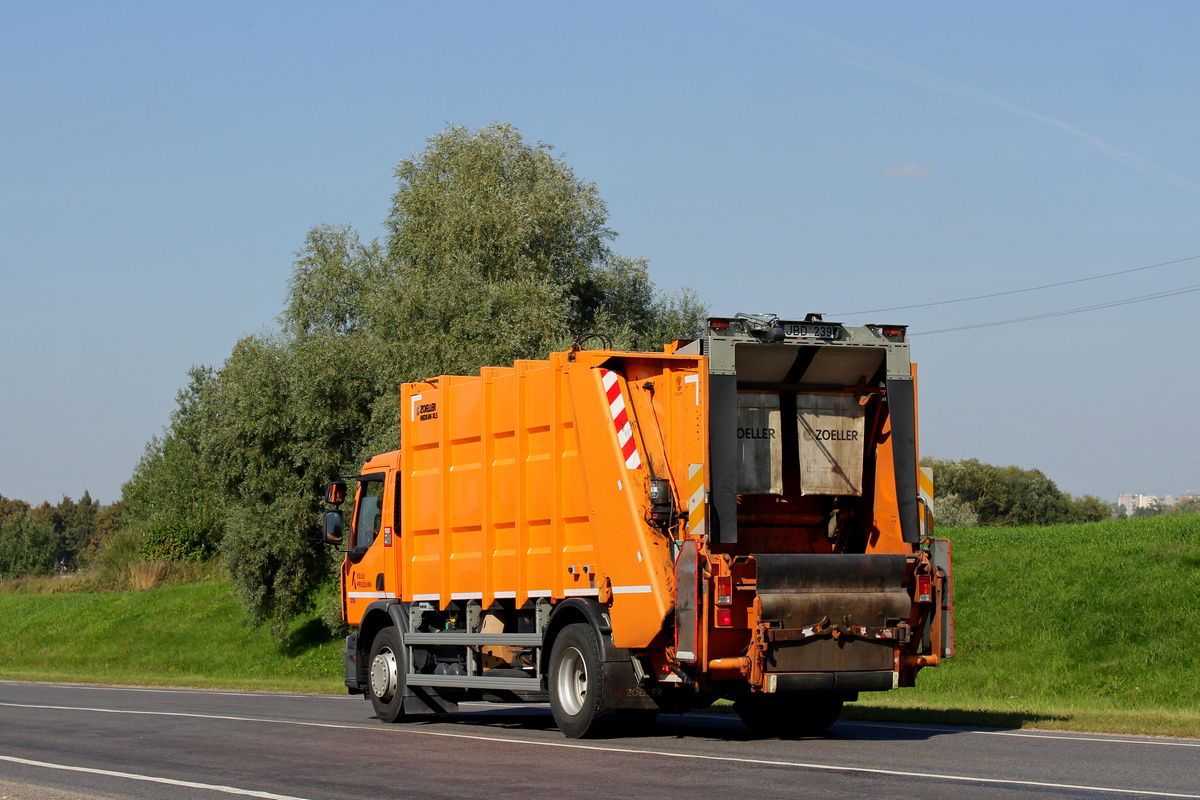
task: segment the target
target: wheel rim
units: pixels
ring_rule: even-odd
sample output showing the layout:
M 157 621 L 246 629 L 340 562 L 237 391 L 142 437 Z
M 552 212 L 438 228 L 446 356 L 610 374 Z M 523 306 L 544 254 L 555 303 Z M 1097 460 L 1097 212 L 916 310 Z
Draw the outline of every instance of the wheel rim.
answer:
M 390 648 L 384 648 L 373 659 L 371 667 L 371 686 L 373 694 L 378 698 L 386 702 L 391 700 L 395 693 L 397 682 L 397 664 L 395 656 Z
M 557 675 L 556 689 L 562 708 L 567 714 L 573 716 L 579 714 L 587 700 L 588 678 L 586 664 L 581 652 L 576 647 L 570 647 L 563 652 Z

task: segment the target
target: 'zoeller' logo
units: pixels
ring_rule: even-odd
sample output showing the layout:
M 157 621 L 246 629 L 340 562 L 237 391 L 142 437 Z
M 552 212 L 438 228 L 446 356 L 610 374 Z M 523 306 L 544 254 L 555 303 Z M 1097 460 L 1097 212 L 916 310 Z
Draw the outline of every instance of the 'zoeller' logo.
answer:
M 804 439 L 810 441 L 858 441 L 859 433 L 855 430 L 819 429 L 813 429 L 804 431 Z
M 772 428 L 737 428 L 737 439 L 774 439 L 776 436 L 776 430 Z

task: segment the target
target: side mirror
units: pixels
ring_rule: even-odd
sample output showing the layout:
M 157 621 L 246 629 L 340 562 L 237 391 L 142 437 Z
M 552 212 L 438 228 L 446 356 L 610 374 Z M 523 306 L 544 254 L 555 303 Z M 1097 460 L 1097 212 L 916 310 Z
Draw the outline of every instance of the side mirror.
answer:
M 327 484 L 325 492 L 325 501 L 330 504 L 335 505 L 340 505 L 344 502 L 346 495 L 346 484 L 342 481 L 334 481 Z
M 325 544 L 336 545 L 340 545 L 343 537 L 343 516 L 341 510 L 329 510 L 324 513 L 323 526 L 323 536 Z

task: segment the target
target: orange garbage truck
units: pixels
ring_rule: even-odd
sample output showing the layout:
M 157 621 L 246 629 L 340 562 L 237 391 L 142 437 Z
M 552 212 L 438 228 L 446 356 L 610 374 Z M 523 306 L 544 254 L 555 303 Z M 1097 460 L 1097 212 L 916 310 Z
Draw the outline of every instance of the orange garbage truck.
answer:
M 345 682 L 350 692 L 366 694 L 380 721 L 399 722 L 421 714 L 454 712 L 464 700 L 549 702 L 557 724 L 568 738 L 621 733 L 663 711 L 680 712 L 728 697 L 749 729 L 771 736 L 823 732 L 860 693 L 914 685 L 916 673 L 953 654 L 950 543 L 932 538 L 932 484 L 918 467 L 916 379 L 904 325 L 846 326 L 812 314 L 797 320 L 743 314 L 710 320 L 700 339 L 673 342 L 658 353 L 581 347 L 467 376 L 441 376 L 401 386 L 402 449 L 370 458 L 357 476 L 344 476 L 327 486 L 324 539 L 345 552 L 340 574 L 344 618 L 356 631 L 346 639 Z

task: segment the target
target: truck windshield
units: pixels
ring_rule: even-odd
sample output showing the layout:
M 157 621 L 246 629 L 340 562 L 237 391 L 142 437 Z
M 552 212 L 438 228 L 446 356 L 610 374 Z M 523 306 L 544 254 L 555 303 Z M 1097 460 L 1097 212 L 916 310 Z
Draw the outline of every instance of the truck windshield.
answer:
M 370 546 L 381 528 L 384 481 L 380 479 L 376 480 L 365 480 L 360 483 L 358 497 L 358 503 L 355 518 L 354 538 L 353 547 L 357 549 L 364 549 Z

